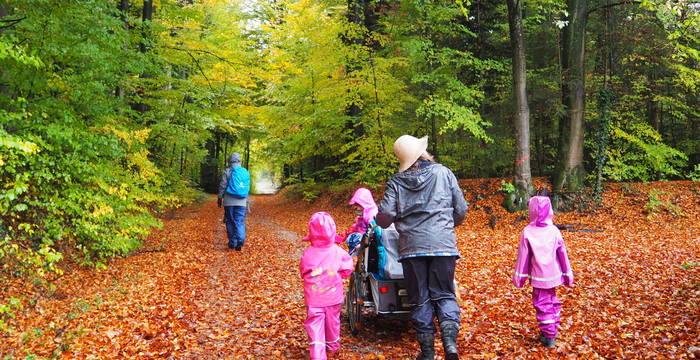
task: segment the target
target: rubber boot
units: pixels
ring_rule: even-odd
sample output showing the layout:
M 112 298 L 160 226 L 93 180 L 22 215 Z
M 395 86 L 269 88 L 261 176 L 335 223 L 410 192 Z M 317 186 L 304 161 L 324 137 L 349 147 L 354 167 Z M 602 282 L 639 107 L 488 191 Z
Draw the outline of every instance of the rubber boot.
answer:
M 434 334 L 430 333 L 418 333 L 417 335 L 419 346 L 420 344 L 421 352 L 414 360 L 434 360 L 435 355 L 434 346 Z
M 544 347 L 548 348 L 552 348 L 556 347 L 556 338 L 549 338 L 544 336 L 541 332 L 539 341 L 541 342 Z
M 459 331 L 459 327 L 457 323 L 451 321 L 447 321 L 441 324 L 441 333 L 444 351 L 446 360 L 455 360 L 459 359 L 458 351 L 456 342 Z

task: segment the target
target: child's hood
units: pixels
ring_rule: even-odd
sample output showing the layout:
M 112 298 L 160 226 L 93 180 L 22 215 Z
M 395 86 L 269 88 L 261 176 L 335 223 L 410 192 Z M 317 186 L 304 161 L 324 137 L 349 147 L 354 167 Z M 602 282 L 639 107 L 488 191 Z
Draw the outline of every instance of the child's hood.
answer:
M 553 225 L 553 212 L 550 198 L 546 196 L 533 196 L 529 201 L 529 210 L 530 224 L 539 227 L 544 227 L 549 225 Z
M 303 241 L 310 241 L 313 247 L 329 247 L 335 243 L 341 242 L 342 240 L 336 233 L 336 225 L 331 215 L 325 212 L 314 213 L 309 221 L 309 232 L 307 236 L 303 238 Z
M 349 205 L 360 205 L 364 209 L 363 214 L 363 219 L 367 224 L 374 219 L 378 212 L 378 208 L 373 198 L 372 194 L 370 190 L 365 188 L 358 188 L 349 202 Z

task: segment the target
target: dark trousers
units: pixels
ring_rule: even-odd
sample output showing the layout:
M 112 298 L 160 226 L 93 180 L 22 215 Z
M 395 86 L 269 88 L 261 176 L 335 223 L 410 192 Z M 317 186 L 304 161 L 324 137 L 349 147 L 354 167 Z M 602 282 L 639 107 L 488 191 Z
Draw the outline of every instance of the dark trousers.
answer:
M 246 206 L 224 206 L 224 221 L 226 225 L 228 240 L 228 246 L 231 248 L 244 245 L 246 234 L 245 222 L 246 210 Z
M 403 259 L 402 264 L 407 287 L 409 303 L 413 305 L 411 316 L 414 327 L 418 333 L 435 333 L 436 330 L 433 321 L 434 316 L 437 315 L 438 322 L 441 326 L 446 322 L 455 322 L 459 327 L 460 319 L 460 309 L 456 299 L 454 284 L 454 277 L 456 257 L 452 256 L 428 256 Z

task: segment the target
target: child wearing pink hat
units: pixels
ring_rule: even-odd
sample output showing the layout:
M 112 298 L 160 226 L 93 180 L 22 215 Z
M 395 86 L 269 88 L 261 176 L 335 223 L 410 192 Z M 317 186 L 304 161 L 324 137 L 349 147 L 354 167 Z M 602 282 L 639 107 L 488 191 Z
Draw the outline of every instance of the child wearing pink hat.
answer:
M 532 300 L 541 333 L 540 341 L 545 347 L 554 348 L 557 334 L 557 328 L 560 321 L 560 313 L 561 303 L 556 296 L 556 287 L 562 284 L 566 286 L 572 286 L 574 277 L 561 233 L 553 223 L 553 213 L 549 196 L 533 196 L 529 202 L 529 212 L 530 222 L 523 231 L 518 251 L 513 282 L 516 287 L 523 287 L 528 278 L 533 288 L 532 295 Z
M 310 340 L 309 352 L 312 360 L 320 359 L 327 360 L 326 349 L 333 353 L 339 349 L 340 341 L 340 313 L 344 295 L 342 279 L 349 277 L 353 269 L 353 261 L 346 251 L 335 244 L 341 239 L 336 233 L 336 226 L 332 217 L 327 212 L 318 212 L 313 214 L 309 222 L 309 234 L 302 240 L 310 241 L 311 245 L 305 249 L 300 262 L 300 273 L 304 283 L 304 294 L 307 311 L 307 317 L 304 325 Z
M 374 220 L 378 212 L 378 208 L 375 202 L 371 192 L 369 189 L 360 187 L 356 190 L 348 204 L 357 207 L 359 212 L 355 222 L 344 234 L 349 234 L 355 232 L 364 233 Z

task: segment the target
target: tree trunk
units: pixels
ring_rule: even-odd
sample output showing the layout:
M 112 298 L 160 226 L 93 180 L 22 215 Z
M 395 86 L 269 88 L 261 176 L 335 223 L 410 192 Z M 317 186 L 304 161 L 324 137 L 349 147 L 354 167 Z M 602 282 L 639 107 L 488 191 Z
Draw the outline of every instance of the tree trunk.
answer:
M 438 148 L 438 133 L 435 119 L 433 116 L 431 123 L 431 136 L 430 140 L 431 148 L 431 154 L 435 159 L 439 159 Z
M 514 173 L 514 184 L 516 188 L 516 192 L 507 198 L 506 208 L 511 211 L 521 210 L 527 207 L 527 202 L 534 191 L 530 165 L 530 149 L 529 108 L 527 100 L 527 82 L 525 49 L 523 33 L 521 0 L 506 0 L 508 7 L 509 28 L 512 52 L 512 71 L 514 103 L 515 107 L 514 122 L 516 133 L 516 157 Z
M 151 22 L 154 10 L 153 5 L 153 0 L 144 0 L 142 12 L 142 38 L 139 47 L 140 52 L 144 53 L 147 52 L 148 48 L 147 44 L 150 37 L 150 22 Z M 150 109 L 149 105 L 143 102 L 139 102 L 131 105 L 134 110 L 144 113 Z M 148 97 L 143 88 L 138 88 L 136 92 L 143 98 Z M 140 78 L 147 78 L 148 76 L 141 73 Z
M 9 92 L 7 84 L 2 80 L 8 77 L 8 73 L 5 71 L 0 72 L 0 94 L 4 95 L 9 97 Z M 9 15 L 9 8 L 5 0 L 0 0 L 0 19 L 1 19 Z M 0 28 L 0 35 L 5 30 Z
M 146 52 L 148 48 L 147 45 L 148 39 L 150 36 L 150 22 L 152 19 L 154 11 L 153 0 L 144 0 L 142 12 L 142 19 L 144 31 L 143 32 L 143 38 L 140 47 L 141 52 Z
M 649 76 L 649 84 L 650 90 L 647 96 L 647 116 L 649 124 L 658 132 L 661 134 L 661 118 L 660 109 L 657 101 L 654 100 L 655 94 L 661 92 L 661 89 L 656 89 L 657 78 L 655 73 L 652 68 L 652 72 Z
M 185 150 L 183 149 L 181 149 L 180 154 L 180 159 L 179 174 L 182 175 L 183 175 L 184 168 L 184 164 Z
M 228 152 L 229 138 L 227 134 L 224 134 L 224 140 L 223 138 L 224 143 L 222 159 L 223 159 L 223 164 L 222 169 L 225 169 L 228 165 L 228 159 L 230 155 Z
M 128 29 L 128 14 L 130 6 L 129 1 L 130 0 L 118 0 L 118 4 L 117 7 L 120 12 L 121 12 L 120 17 L 125 24 L 125 25 Z
M 10 8 L 6 0 L 0 0 L 0 19 L 1 19 L 9 15 L 10 13 Z M 0 34 L 2 34 L 4 32 L 5 28 L 0 27 Z
M 536 153 L 536 160 L 537 158 L 536 167 L 537 167 L 536 176 L 543 176 L 544 172 L 544 162 L 545 158 L 544 149 L 544 136 L 543 132 L 544 122 L 541 116 L 535 116 L 535 127 L 536 131 L 535 135 Z
M 358 138 L 363 136 L 365 132 L 364 127 L 361 121 L 361 108 L 358 103 L 352 102 L 346 109 L 346 114 L 348 115 L 348 119 L 346 123 L 346 128 L 352 131 L 355 137 Z M 351 23 L 361 27 L 365 27 L 366 12 L 367 4 L 366 0 L 347 0 L 348 21 Z M 344 39 L 347 44 L 356 45 L 364 44 L 366 40 L 356 35 L 352 35 Z M 353 63 L 349 63 L 347 67 L 349 78 L 355 72 L 359 71 L 363 68 L 358 60 Z M 348 90 L 350 93 L 352 90 Z
M 128 0 L 118 0 L 117 8 L 120 12 L 119 18 L 121 19 L 124 24 L 124 28 L 128 31 L 129 27 L 128 22 L 128 14 L 130 5 Z M 118 85 L 115 90 L 115 96 L 121 99 L 123 99 L 125 95 L 125 92 L 123 88 Z
M 250 133 L 248 133 L 246 138 L 245 155 L 245 160 L 244 167 L 247 169 L 249 169 L 250 165 L 250 146 L 251 138 Z
M 207 193 L 216 193 L 218 190 L 218 159 L 217 155 L 218 141 L 218 134 L 215 133 L 215 136 L 206 140 L 205 147 L 207 153 L 200 165 L 200 185 Z
M 583 164 L 584 119 L 585 111 L 585 58 L 585 32 L 587 20 L 587 6 L 588 0 L 567 0 L 568 25 L 564 27 L 561 46 L 562 54 L 562 100 L 567 112 L 560 125 L 560 132 L 558 162 L 553 181 L 553 189 L 555 193 L 577 191 L 582 188 L 585 175 Z

